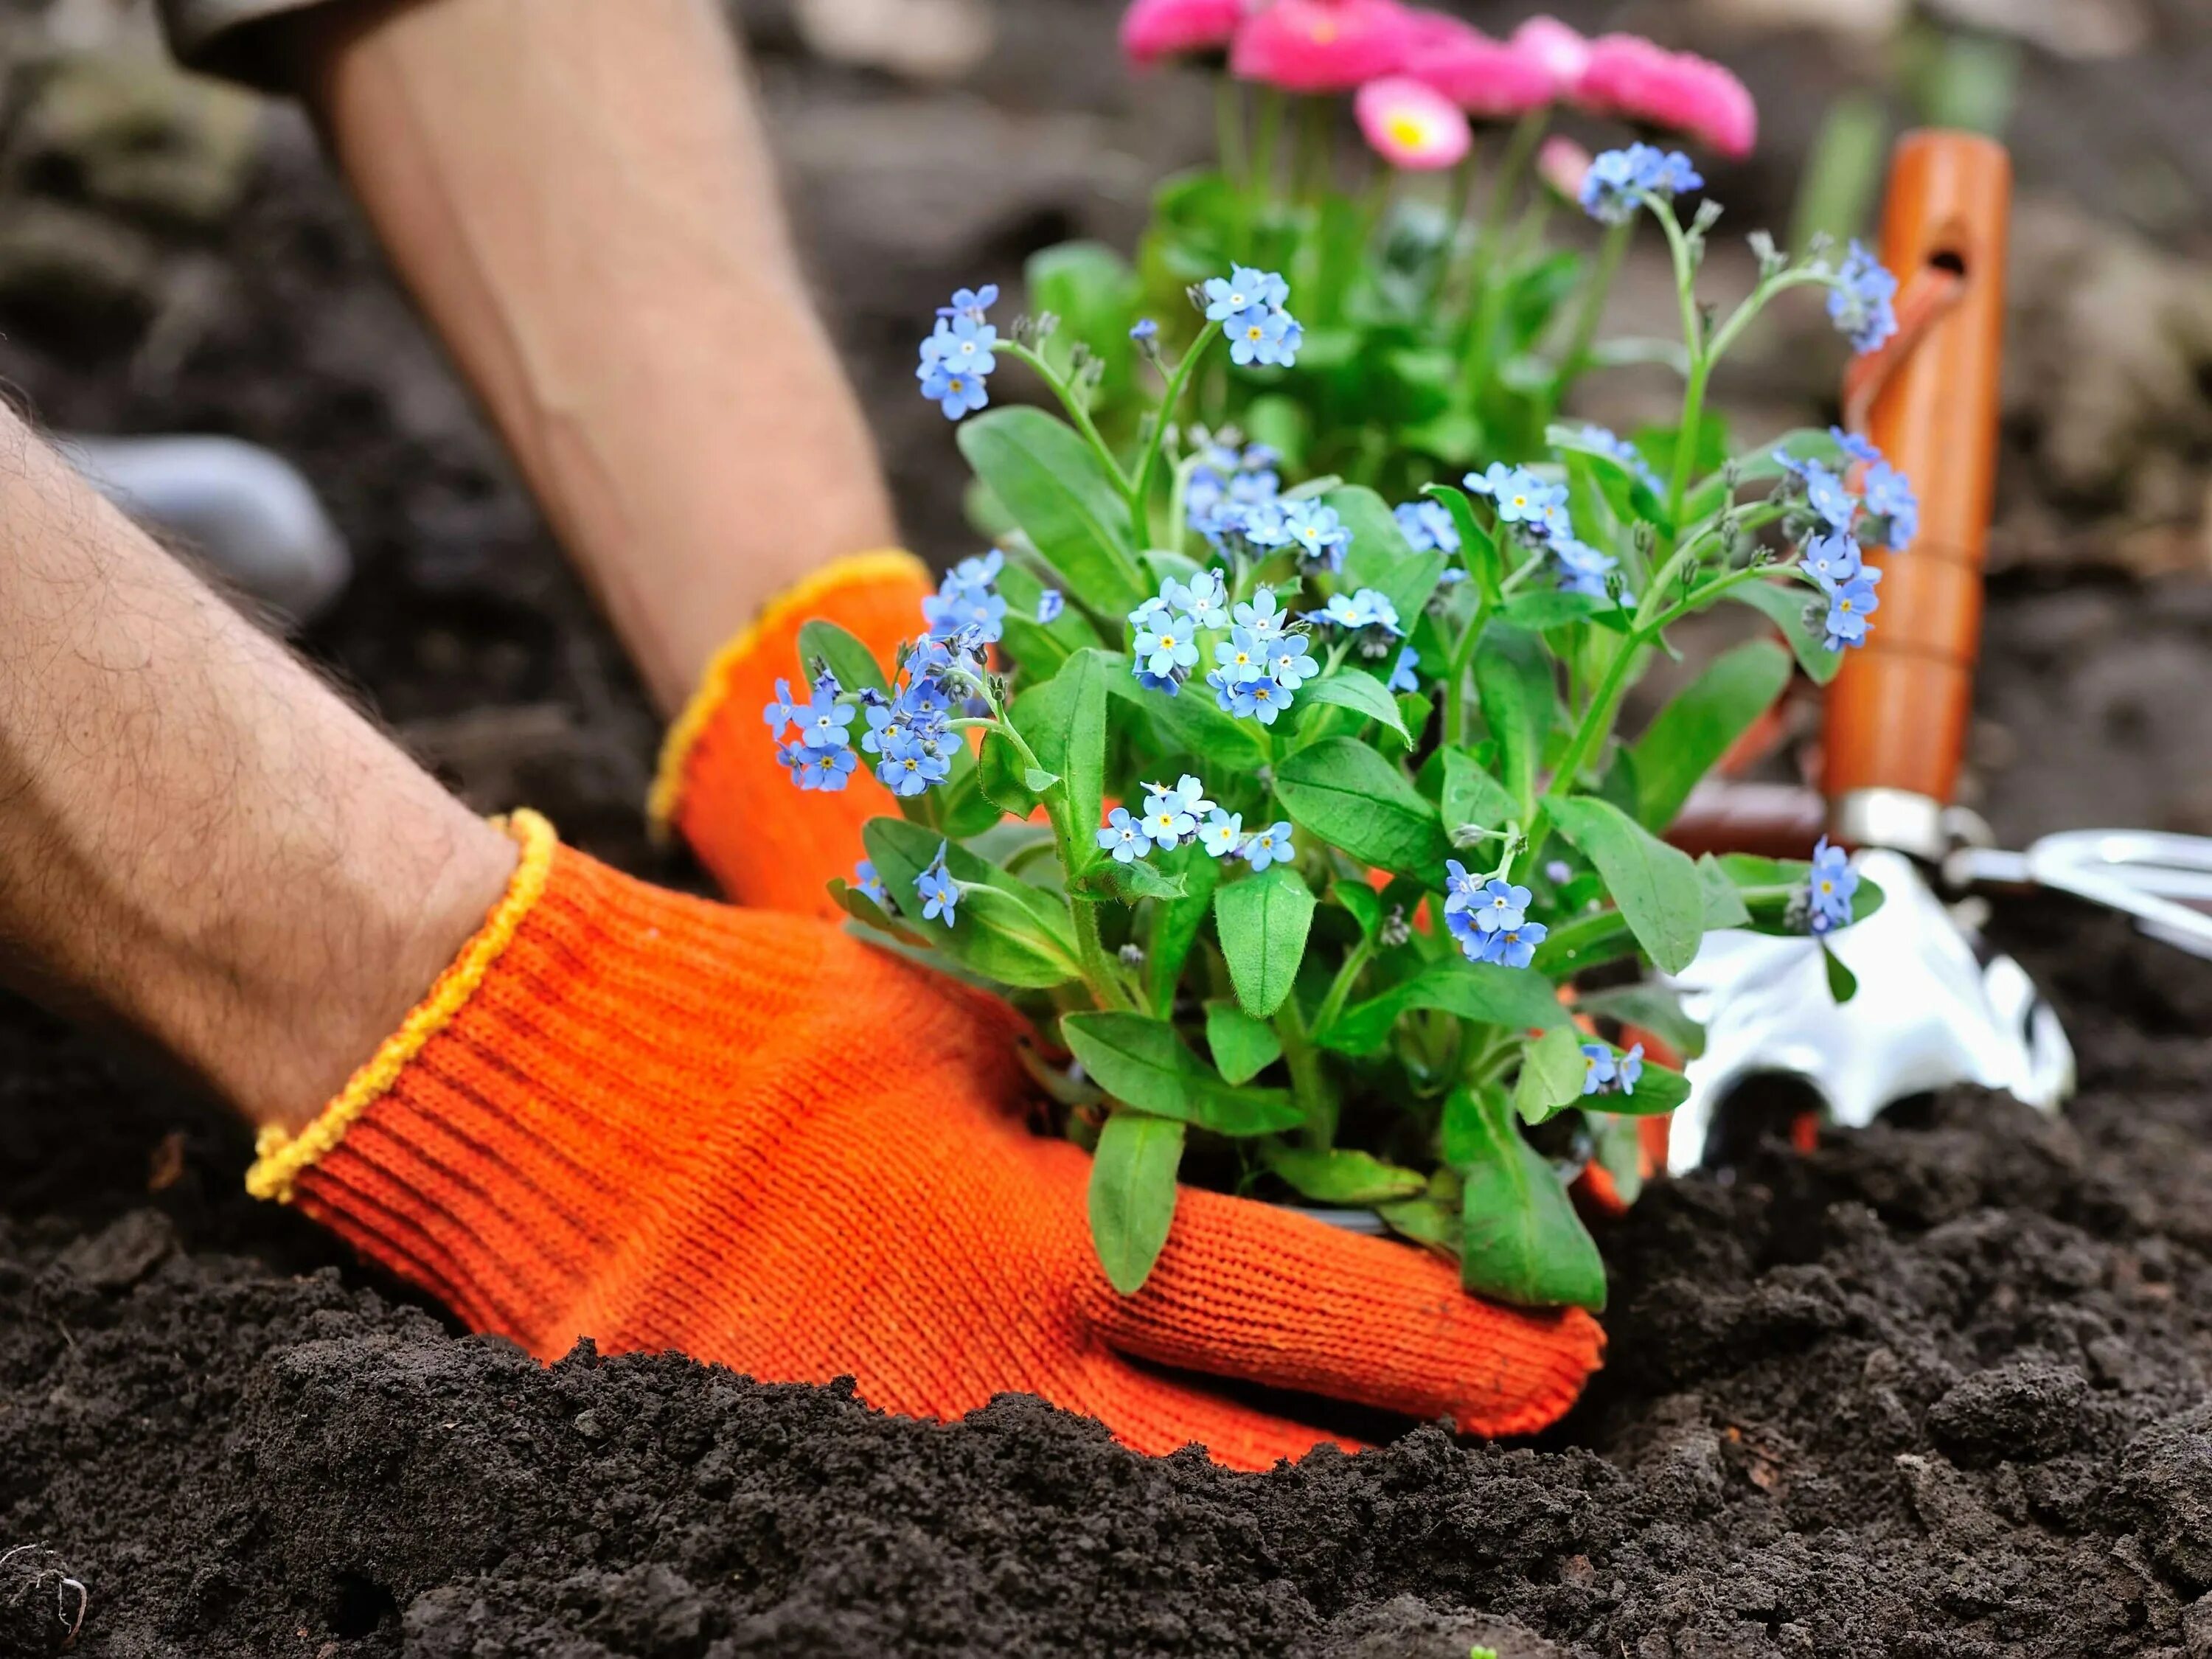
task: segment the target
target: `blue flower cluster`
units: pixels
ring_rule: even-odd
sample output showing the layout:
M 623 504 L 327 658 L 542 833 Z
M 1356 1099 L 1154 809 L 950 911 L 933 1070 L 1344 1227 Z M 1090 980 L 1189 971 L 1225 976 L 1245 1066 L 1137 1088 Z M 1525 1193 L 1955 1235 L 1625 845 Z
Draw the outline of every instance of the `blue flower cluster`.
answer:
M 1827 297 L 1827 313 L 1838 331 L 1848 337 L 1856 351 L 1865 353 L 1877 349 L 1895 334 L 1899 326 L 1893 303 L 1899 287 L 1897 278 L 1856 240 L 1852 240 Z
M 1261 589 L 1249 601 L 1231 605 L 1220 571 L 1200 571 L 1187 583 L 1169 578 L 1158 595 L 1142 603 L 1127 618 L 1132 637 L 1133 675 L 1145 688 L 1176 696 L 1200 662 L 1200 630 L 1230 633 L 1212 647 L 1217 665 L 1206 678 L 1223 711 L 1270 725 L 1291 705 L 1296 690 L 1321 671 L 1304 630 L 1293 625 L 1272 590 Z
M 1582 1093 L 1586 1097 L 1608 1092 L 1632 1095 L 1644 1067 L 1644 1048 L 1640 1042 L 1618 1055 L 1606 1044 L 1592 1042 L 1581 1045 L 1586 1067 Z
M 1869 617 L 1880 604 L 1875 590 L 1882 572 L 1863 563 L 1862 538 L 1899 552 L 1908 547 L 1917 532 L 1918 507 L 1910 483 L 1866 439 L 1834 428 L 1832 434 L 1860 473 L 1862 494 L 1854 494 L 1849 480 L 1819 462 L 1777 452 L 1776 459 L 1802 492 L 1810 526 L 1800 562 L 1826 598 L 1826 643 L 1831 651 L 1863 644 L 1869 630 Z
M 1579 540 L 1566 507 L 1568 491 L 1564 484 L 1547 482 L 1525 468 L 1493 463 L 1484 473 L 1469 472 L 1462 480 L 1467 489 L 1491 500 L 1501 528 L 1516 527 L 1528 541 L 1548 549 L 1559 564 L 1558 581 L 1561 590 L 1601 598 L 1608 593 L 1607 577 L 1616 569 L 1618 561 Z
M 955 908 L 960 897 L 958 884 L 951 877 L 945 865 L 947 845 L 942 840 L 933 863 L 915 879 L 916 892 L 924 900 L 922 920 L 941 920 L 949 929 L 956 924 Z
M 1666 487 L 1638 447 L 1603 426 L 1589 423 L 1583 427 L 1575 435 L 1575 441 L 1586 449 L 1606 455 L 1621 465 L 1638 482 L 1644 485 L 1654 495 L 1663 497 Z
M 1186 521 L 1218 550 L 1227 552 L 1232 538 L 1257 557 L 1286 547 L 1296 548 L 1304 570 L 1340 571 L 1352 537 L 1335 510 L 1316 500 L 1283 498 L 1274 450 L 1256 443 L 1239 453 L 1231 443 L 1218 441 L 1207 444 L 1186 489 Z
M 936 592 L 922 600 L 922 613 L 929 638 L 949 641 L 966 636 L 969 644 L 986 645 L 997 642 L 1002 635 L 1007 602 L 996 592 L 994 584 L 1004 566 L 1003 555 L 995 550 L 985 555 L 964 559 L 945 575 Z
M 956 421 L 988 404 L 987 378 L 996 368 L 997 331 L 985 319 L 988 310 L 1000 297 L 996 284 L 987 284 L 979 290 L 963 288 L 956 292 L 949 306 L 939 307 L 934 331 L 922 342 L 916 374 L 922 395 L 938 404 L 947 418 Z
M 1611 226 L 1631 221 L 1648 196 L 1670 201 L 1674 196 L 1702 188 L 1704 181 L 1686 155 L 1638 143 L 1624 149 L 1607 151 L 1593 158 L 1580 191 L 1580 204 L 1591 217 Z
M 1532 897 L 1531 890 L 1494 878 L 1480 884 L 1457 860 L 1447 860 L 1445 918 L 1448 928 L 1468 961 L 1517 968 L 1530 967 L 1535 949 L 1548 934 L 1544 924 L 1528 921 L 1526 912 Z
M 763 708 L 763 717 L 779 749 L 779 757 L 799 788 L 809 791 L 841 792 L 857 767 L 849 729 L 858 714 L 854 705 L 842 701 L 843 690 L 835 675 L 825 671 L 813 683 L 808 702 L 794 701 L 787 679 L 776 680 L 774 697 Z M 796 726 L 796 735 L 786 740 L 786 729 Z
M 1437 501 L 1425 498 L 1401 504 L 1394 508 L 1394 517 L 1408 546 L 1415 552 L 1438 550 L 1449 555 L 1459 552 L 1462 538 L 1448 509 Z
M 1361 655 L 1377 659 L 1387 652 L 1390 642 L 1404 636 L 1395 606 L 1387 596 L 1372 588 L 1362 588 L 1349 595 L 1334 593 L 1322 609 L 1305 613 L 1305 620 L 1316 624 L 1342 629 L 1352 638 Z
M 1231 362 L 1239 366 L 1291 366 L 1304 338 L 1302 326 L 1285 307 L 1290 288 L 1281 275 L 1236 265 L 1228 277 L 1208 278 L 1200 290 L 1206 318 L 1220 324 L 1230 345 Z
M 1850 924 L 1853 915 L 1853 901 L 1860 880 L 1856 872 L 1850 867 L 1846 852 L 1830 844 L 1824 836 L 1816 845 L 1808 878 L 1806 898 L 1808 929 L 1816 935 L 1828 933 Z
M 1285 820 L 1248 837 L 1243 833 L 1241 814 L 1227 812 L 1206 796 L 1200 779 L 1186 773 L 1172 787 L 1147 782 L 1141 814 L 1133 815 L 1126 806 L 1115 807 L 1096 835 L 1097 846 L 1117 863 L 1130 864 L 1156 851 L 1170 850 L 1194 840 L 1215 860 L 1240 855 L 1258 872 L 1293 857 L 1292 826 Z

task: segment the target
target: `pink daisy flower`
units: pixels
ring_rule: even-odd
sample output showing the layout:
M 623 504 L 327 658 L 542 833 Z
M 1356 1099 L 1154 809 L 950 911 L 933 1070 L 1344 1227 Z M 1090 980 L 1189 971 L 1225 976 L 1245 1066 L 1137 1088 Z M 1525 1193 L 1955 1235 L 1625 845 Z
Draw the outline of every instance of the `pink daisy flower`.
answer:
M 1147 68 L 1168 58 L 1203 52 L 1225 51 L 1247 9 L 1245 0 L 1133 0 L 1121 19 L 1120 40 L 1122 51 L 1132 64 Z
M 1577 94 L 1583 107 L 1641 125 L 1666 128 L 1702 142 L 1727 158 L 1741 159 L 1755 146 L 1758 125 L 1756 106 L 1744 83 L 1723 66 L 1692 54 L 1670 52 L 1642 37 L 1613 33 L 1590 42 L 1590 58 Z
M 1289 92 L 1310 93 L 1343 92 L 1398 70 L 1413 31 L 1407 10 L 1394 0 L 1277 0 L 1243 20 L 1231 47 L 1231 70 L 1239 78 L 1265 82 Z
M 1410 171 L 1427 171 L 1451 167 L 1465 157 L 1472 144 L 1472 131 L 1467 116 L 1455 104 L 1423 81 L 1398 75 L 1370 82 L 1360 88 L 1354 100 L 1354 112 L 1361 129 L 1374 149 L 1394 167 Z

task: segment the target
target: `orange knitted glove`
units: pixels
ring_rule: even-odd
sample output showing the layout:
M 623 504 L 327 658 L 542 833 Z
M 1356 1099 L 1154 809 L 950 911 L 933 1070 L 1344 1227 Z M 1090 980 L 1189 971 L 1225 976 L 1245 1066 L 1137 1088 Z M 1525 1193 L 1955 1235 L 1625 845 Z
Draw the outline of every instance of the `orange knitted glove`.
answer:
M 820 617 L 850 630 L 888 669 L 898 645 L 921 631 L 921 602 L 935 587 L 925 566 L 908 553 L 890 550 L 842 558 L 774 600 L 754 623 L 716 656 L 690 704 L 668 732 L 649 810 L 657 827 L 678 829 L 732 901 L 750 906 L 841 919 L 824 887 L 832 876 L 847 875 L 862 854 L 861 826 L 872 817 L 897 815 L 896 801 L 863 764 L 842 791 L 800 793 L 793 787 L 760 717 L 779 680 L 799 678 L 798 632 L 806 622 Z
M 438 1296 L 475 1328 L 506 1334 L 549 1360 L 588 1335 L 609 1351 L 675 1349 L 769 1380 L 823 1382 L 851 1373 L 869 1403 L 896 1413 L 951 1419 L 1016 1389 L 1099 1418 L 1132 1448 L 1161 1454 L 1197 1439 L 1224 1463 L 1260 1468 L 1316 1444 L 1316 1433 L 1133 1361 L 1340 1397 L 1492 1434 L 1536 1431 L 1564 1413 L 1599 1357 L 1602 1336 L 1586 1314 L 1510 1312 L 1465 1296 L 1448 1266 L 1407 1246 L 1352 1236 L 1260 1204 L 1186 1190 L 1152 1277 L 1135 1297 L 1115 1294 L 1095 1262 L 1085 1224 L 1086 1156 L 1028 1131 L 1011 1012 L 811 920 L 738 910 L 647 886 L 558 846 L 543 820 L 520 814 L 512 828 L 526 850 L 508 896 L 401 1030 L 296 1139 L 268 1130 L 248 1185 L 259 1195 L 292 1200 L 373 1258 Z

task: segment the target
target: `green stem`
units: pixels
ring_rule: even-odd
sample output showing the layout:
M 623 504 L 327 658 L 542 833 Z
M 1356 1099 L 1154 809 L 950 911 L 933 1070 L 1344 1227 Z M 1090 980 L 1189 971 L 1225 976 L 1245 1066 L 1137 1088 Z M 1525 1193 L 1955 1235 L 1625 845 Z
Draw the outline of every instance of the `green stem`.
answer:
M 1479 605 L 1451 657 L 1446 682 L 1443 736 L 1447 746 L 1457 746 L 1465 740 L 1465 683 L 1485 619 L 1484 610 Z
M 1632 221 L 1608 227 L 1601 241 L 1598 256 L 1584 289 L 1566 350 L 1555 381 L 1552 406 L 1554 411 L 1575 381 L 1586 371 L 1602 315 L 1632 238 L 1635 224 Z
M 1127 496 L 1132 486 L 1125 472 L 1097 428 L 1086 405 L 1039 353 L 1020 343 L 1001 339 L 998 347 L 1029 366 L 1050 388 L 1070 416 L 1071 420 L 1096 451 L 1119 490 Z
M 1430 291 L 1432 303 L 1449 297 L 1448 279 L 1458 267 L 1458 243 L 1468 222 L 1479 168 L 1480 146 L 1471 144 L 1468 154 L 1452 170 L 1446 187 L 1449 193 L 1449 215 L 1444 238 L 1437 258 L 1434 280 Z
M 1286 106 L 1285 94 L 1273 86 L 1262 88 L 1259 99 L 1250 185 L 1263 200 L 1273 201 L 1276 195 L 1276 159 Z
M 1116 477 L 1129 504 L 1133 532 L 1139 548 L 1150 545 L 1148 505 L 1164 437 L 1194 368 L 1214 339 L 1222 333 L 1222 324 L 1209 319 L 1170 377 L 1151 432 L 1138 462 L 1133 482 Z
M 1305 1117 L 1304 1136 L 1307 1145 L 1314 1150 L 1328 1151 L 1333 1143 L 1335 1122 L 1325 1079 L 1293 994 L 1285 1000 L 1273 1022 L 1282 1043 L 1295 1098 Z
M 1239 191 L 1249 186 L 1248 161 L 1245 149 L 1242 83 L 1225 75 L 1217 82 L 1215 109 L 1218 147 L 1223 172 Z
M 1372 953 L 1373 941 L 1364 937 L 1349 954 L 1335 977 L 1316 1013 L 1313 1027 L 1316 1032 L 1326 1034 L 1338 1018 L 1349 997 L 1351 988 Z

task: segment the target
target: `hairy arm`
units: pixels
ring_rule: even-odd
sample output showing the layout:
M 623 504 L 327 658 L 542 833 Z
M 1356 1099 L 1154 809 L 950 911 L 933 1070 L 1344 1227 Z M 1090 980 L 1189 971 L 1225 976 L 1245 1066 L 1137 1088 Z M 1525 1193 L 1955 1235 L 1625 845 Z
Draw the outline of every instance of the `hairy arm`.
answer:
M 512 844 L 461 806 L 329 690 L 106 503 L 16 417 L 0 410 L 0 976 L 46 1001 L 100 1014 L 142 1031 L 261 1123 L 305 1121 L 392 1030 L 497 902 L 514 860 Z
M 746 76 L 717 0 L 364 0 L 309 11 L 287 27 L 295 77 L 393 260 L 483 401 L 562 540 L 586 572 L 663 708 L 680 707 L 713 653 L 771 595 L 836 556 L 888 545 L 896 532 L 865 425 L 803 288 Z

